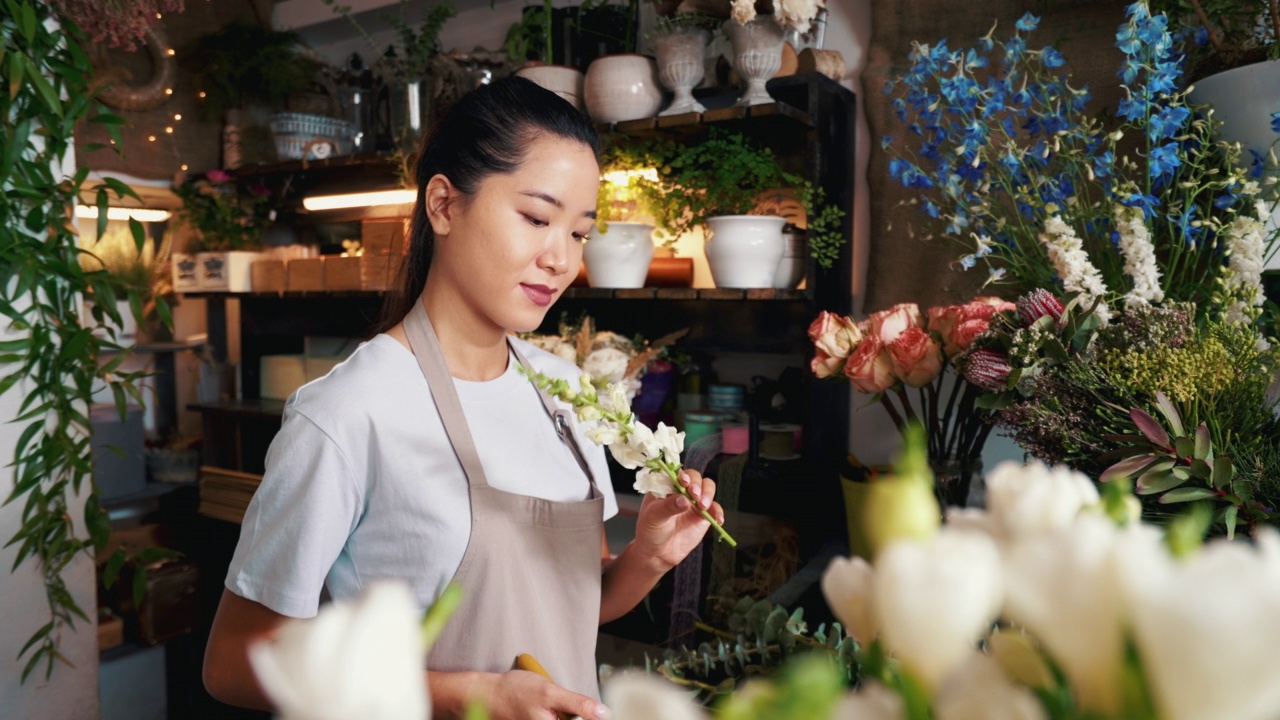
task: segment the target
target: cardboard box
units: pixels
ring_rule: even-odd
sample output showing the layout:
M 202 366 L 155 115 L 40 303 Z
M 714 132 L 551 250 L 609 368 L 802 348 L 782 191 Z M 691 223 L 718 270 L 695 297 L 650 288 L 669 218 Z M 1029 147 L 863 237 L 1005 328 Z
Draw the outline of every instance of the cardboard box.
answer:
M 293 292 L 302 291 L 320 291 L 324 289 L 324 267 L 322 258 L 291 259 L 286 266 L 286 289 Z
M 285 262 L 281 260 L 259 260 L 253 263 L 251 270 L 251 287 L 254 292 L 283 292 L 286 288 L 286 269 Z
M 406 219 L 402 218 L 388 219 L 364 220 L 362 224 L 362 245 L 365 256 L 374 255 L 401 255 L 405 254 L 407 247 L 405 240 L 406 236 Z
M 326 256 L 322 259 L 324 263 L 324 280 L 323 284 L 326 291 L 339 291 L 358 290 L 362 289 L 361 280 L 361 257 Z

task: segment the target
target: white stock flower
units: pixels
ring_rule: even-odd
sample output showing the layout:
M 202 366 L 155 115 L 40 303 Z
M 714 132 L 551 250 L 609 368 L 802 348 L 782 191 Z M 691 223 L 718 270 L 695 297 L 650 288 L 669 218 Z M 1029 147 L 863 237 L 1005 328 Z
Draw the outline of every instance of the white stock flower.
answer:
M 1037 462 L 1024 465 L 1015 461 L 1001 462 L 984 480 L 986 485 L 986 502 L 990 517 L 1000 529 L 1005 537 L 1014 537 L 1066 528 L 1074 522 L 1081 509 L 1099 503 L 1099 495 L 1094 485 L 1087 477 L 1064 466 L 1049 467 Z
M 998 615 L 1004 590 L 999 553 L 992 539 L 979 533 L 944 528 L 928 542 L 897 541 L 881 550 L 875 561 L 874 604 L 880 627 L 880 636 L 886 648 L 930 690 L 935 690 L 970 654 Z
M 249 647 L 249 658 L 258 680 L 284 720 L 429 720 L 430 712 L 424 676 L 425 656 L 420 627 L 420 615 L 408 587 L 403 582 L 375 581 L 354 601 L 334 603 L 322 609 L 315 619 L 291 620 L 282 625 L 272 640 L 257 643 Z
M 1039 236 L 1066 291 L 1080 293 L 1086 306 L 1097 300 L 1095 312 L 1104 322 L 1110 318 L 1110 311 L 1101 300 L 1108 293 L 1101 273 L 1091 262 L 1081 240 L 1072 228 L 1057 215 L 1053 215 L 1046 221 L 1044 231 Z
M 641 423 L 635 423 L 630 427 L 630 431 L 623 440 L 613 443 L 609 447 L 612 454 L 619 464 L 628 469 L 635 469 L 643 467 L 651 459 L 660 457 L 660 451 L 652 431 L 646 426 Z
M 607 347 L 592 351 L 583 361 L 582 369 L 591 375 L 597 383 L 616 383 L 623 380 L 626 368 L 631 359 L 630 354 L 615 348 Z
M 858 643 L 864 647 L 870 645 L 877 635 L 877 627 L 874 600 L 875 573 L 871 566 L 861 557 L 836 557 L 828 565 L 821 578 L 821 589 L 831 611 Z
M 1133 287 L 1124 297 L 1126 308 L 1163 301 L 1164 295 L 1160 283 L 1161 276 L 1150 231 L 1145 222 L 1142 208 L 1115 205 L 1114 218 L 1119 238 L 1119 248 L 1124 259 L 1124 271 L 1133 283 Z
M 591 441 L 597 445 L 611 445 L 620 439 L 621 433 L 614 423 L 607 422 L 597 422 L 597 423 L 585 429 L 584 433 Z
M 877 682 L 864 680 L 863 684 L 857 692 L 847 693 L 840 701 L 833 712 L 831 720 L 905 720 L 906 716 L 903 700 L 899 695 Z
M 602 688 L 603 700 L 610 710 L 613 720 L 701 720 L 706 717 L 702 710 L 693 700 L 693 694 L 682 690 L 672 683 L 647 673 L 637 672 L 626 672 L 610 677 Z
M 951 675 L 939 691 L 934 702 L 934 720 L 1048 720 L 1045 710 L 1036 696 L 1026 688 L 1013 683 L 994 660 L 975 650 L 956 672 Z
M 1070 526 L 1022 537 L 1005 549 L 1006 618 L 1029 629 L 1068 676 L 1080 708 L 1112 715 L 1118 708 L 1126 610 L 1123 580 L 1116 552 L 1119 531 L 1111 521 L 1102 515 L 1082 515 Z
M 1216 541 L 1208 544 L 1198 555 L 1169 565 L 1166 572 L 1140 584 L 1134 582 L 1134 636 L 1156 706 L 1163 720 L 1270 720 L 1276 717 L 1280 702 L 1280 549 L 1280 540 L 1272 529 L 1264 529 L 1256 539 L 1256 548 L 1241 542 Z
M 1237 216 L 1224 232 L 1228 259 L 1227 285 L 1229 290 L 1236 298 L 1227 309 L 1226 318 L 1229 322 L 1242 323 L 1250 322 L 1249 308 L 1262 305 L 1265 301 L 1261 278 L 1264 267 L 1264 223 L 1267 218 L 1265 203 L 1259 201 L 1256 205 L 1257 218 L 1244 215 Z
M 674 491 L 671 479 L 664 472 L 647 468 L 640 468 L 636 474 L 636 480 L 633 487 L 639 494 L 651 494 L 658 498 L 664 498 Z
M 607 398 L 601 398 L 602 404 L 606 406 L 611 411 L 622 416 L 631 412 L 630 405 L 630 397 L 625 386 L 621 383 L 613 383 L 608 386 L 608 394 Z
M 680 463 L 680 456 L 683 451 L 685 434 L 660 421 L 654 433 L 654 439 L 661 451 L 662 457 L 666 462 L 676 464 Z

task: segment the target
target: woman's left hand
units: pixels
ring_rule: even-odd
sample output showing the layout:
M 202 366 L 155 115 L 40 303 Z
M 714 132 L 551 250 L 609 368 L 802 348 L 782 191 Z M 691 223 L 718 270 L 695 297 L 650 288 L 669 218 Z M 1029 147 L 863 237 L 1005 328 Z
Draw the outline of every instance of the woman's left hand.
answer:
M 636 538 L 633 543 L 633 550 L 661 565 L 664 571 L 673 567 L 685 558 L 701 542 L 711 524 L 699 514 L 699 508 L 705 509 L 719 524 L 724 522 L 724 509 L 714 501 L 716 485 L 713 480 L 701 476 L 697 471 L 685 469 L 680 472 L 678 482 L 688 490 L 697 507 L 683 494 L 673 492 L 664 499 L 647 494 L 643 499 L 637 522 Z

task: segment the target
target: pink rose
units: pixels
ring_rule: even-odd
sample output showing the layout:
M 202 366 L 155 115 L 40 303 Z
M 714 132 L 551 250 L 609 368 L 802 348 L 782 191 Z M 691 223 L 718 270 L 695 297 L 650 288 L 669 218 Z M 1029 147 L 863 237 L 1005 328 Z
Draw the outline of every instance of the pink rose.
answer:
M 896 382 L 892 367 L 892 362 L 879 338 L 874 335 L 868 335 L 857 345 L 844 366 L 844 373 L 854 387 L 864 393 L 878 393 L 892 387 Z
M 857 326 L 850 318 L 823 310 L 809 327 L 808 334 L 819 352 L 831 358 L 845 359 L 852 353 L 853 349 L 862 339 L 862 333 Z
M 917 305 L 913 303 L 903 303 L 873 314 L 868 318 L 869 333 L 876 335 L 885 346 L 893 341 L 909 328 L 919 328 L 923 326 L 923 318 Z
M 962 323 L 955 328 L 948 340 L 948 355 L 953 356 L 969 348 L 976 337 L 987 330 L 989 326 L 989 321 L 984 319 L 974 319 Z
M 205 177 L 209 180 L 213 182 L 223 183 L 231 181 L 231 177 L 226 171 L 215 169 L 207 172 Z
M 819 349 L 811 362 L 811 370 L 818 379 L 824 379 L 832 377 L 840 373 L 845 362 L 846 358 L 842 357 L 835 357 L 831 356 Z
M 961 316 L 962 306 L 939 306 L 928 309 L 928 330 L 934 333 L 945 342 L 957 324 L 961 323 Z
M 893 373 L 906 384 L 912 387 L 923 387 L 938 377 L 943 367 L 943 357 L 940 345 L 932 336 L 919 327 L 911 327 L 902 332 L 895 340 L 886 346 L 892 365 Z

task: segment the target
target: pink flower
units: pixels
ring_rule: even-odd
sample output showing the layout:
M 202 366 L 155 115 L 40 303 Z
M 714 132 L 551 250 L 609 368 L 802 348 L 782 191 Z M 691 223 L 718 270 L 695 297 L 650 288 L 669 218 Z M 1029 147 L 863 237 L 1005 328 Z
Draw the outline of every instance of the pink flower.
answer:
M 826 311 L 822 311 L 809 327 L 808 334 L 820 353 L 834 359 L 844 360 L 852 353 L 853 349 L 862 339 L 862 332 L 850 318 Z
M 979 297 L 963 305 L 929 309 L 930 320 L 929 329 L 936 332 L 943 342 L 943 351 L 947 357 L 952 357 L 965 350 L 972 344 L 974 338 L 986 330 L 990 321 L 997 313 L 1016 309 L 1015 304 L 993 297 Z
M 913 303 L 901 303 L 889 309 L 874 313 L 868 318 L 868 332 L 877 336 L 883 344 L 888 345 L 909 328 L 921 328 L 925 323 L 917 305 Z
M 990 296 L 981 296 L 973 299 L 969 304 L 983 304 L 992 306 L 995 313 L 1015 310 L 1017 306 L 1013 303 L 998 297 Z
M 1060 322 L 1064 311 L 1064 307 L 1060 300 L 1050 292 L 1044 289 L 1037 289 L 1019 298 L 1016 305 L 1021 321 L 1025 327 L 1029 327 L 1045 315 L 1053 318 L 1055 324 Z
M 1003 354 L 992 350 L 981 349 L 971 352 L 963 370 L 964 378 L 979 388 L 992 392 L 1002 392 L 1008 389 L 1008 379 L 1011 373 L 1012 369 L 1007 357 Z
M 943 359 L 941 346 L 931 335 L 919 327 L 909 327 L 886 347 L 892 363 L 893 374 L 911 387 L 923 387 L 937 378 L 943 367 Z
M 231 181 L 231 177 L 226 171 L 216 169 L 215 170 L 211 170 L 206 173 L 206 178 L 212 182 L 223 183 Z
M 811 362 L 811 370 L 818 379 L 824 379 L 832 377 L 840 373 L 845 362 L 846 358 L 837 356 L 835 357 L 831 356 L 819 349 Z
M 952 356 L 969 348 L 976 337 L 987 330 L 989 326 L 989 321 L 984 319 L 975 319 L 964 322 L 957 326 L 949 339 L 949 343 L 956 349 L 949 354 Z
M 884 350 L 884 346 L 876 335 L 868 335 L 857 345 L 844 366 L 844 372 L 856 389 L 864 393 L 878 393 L 892 387 L 897 381 L 893 373 L 892 361 Z

